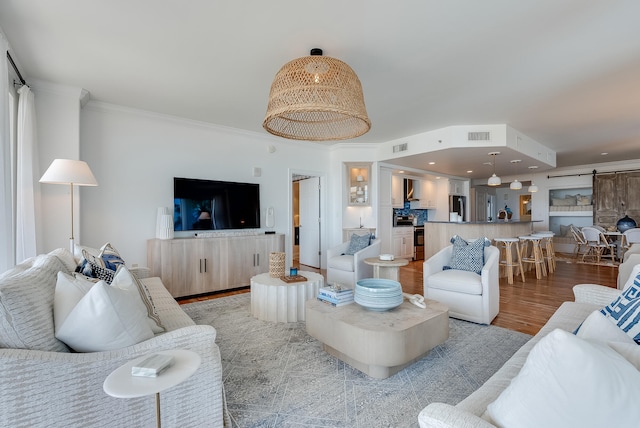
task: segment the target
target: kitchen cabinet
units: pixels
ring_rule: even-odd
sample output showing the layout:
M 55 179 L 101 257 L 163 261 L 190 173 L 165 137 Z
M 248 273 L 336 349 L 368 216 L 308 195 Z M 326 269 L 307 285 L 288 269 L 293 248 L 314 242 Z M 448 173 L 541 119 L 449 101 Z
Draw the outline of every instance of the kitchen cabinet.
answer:
M 284 234 L 264 235 L 226 236 L 207 238 L 189 238 L 165 240 L 153 239 L 147 241 L 147 260 L 152 276 L 158 276 L 173 297 L 184 297 L 250 285 L 250 277 L 269 270 L 269 252 L 284 251 Z
M 392 254 L 396 257 L 412 259 L 414 254 L 414 228 L 410 225 L 405 227 L 394 227 L 392 230 Z
M 437 190 L 434 182 L 430 180 L 413 180 L 414 196 L 418 201 L 412 201 L 410 205 L 411 209 L 436 209 L 436 202 Z
M 350 206 L 371 206 L 371 163 L 345 163 L 347 171 L 347 204 Z
M 461 180 L 449 179 L 449 195 L 465 195 L 465 190 L 464 181 Z
M 404 208 L 404 178 L 400 176 L 392 175 L 392 190 L 391 194 L 392 198 L 392 208 Z

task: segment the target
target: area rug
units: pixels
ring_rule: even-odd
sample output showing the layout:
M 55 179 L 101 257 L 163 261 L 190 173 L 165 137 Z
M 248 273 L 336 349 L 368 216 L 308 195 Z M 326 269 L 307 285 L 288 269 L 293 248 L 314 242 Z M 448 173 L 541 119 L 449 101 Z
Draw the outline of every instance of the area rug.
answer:
M 221 350 L 224 382 L 228 408 L 236 426 L 243 428 L 252 427 L 418 427 L 417 415 L 430 402 L 458 403 L 481 385 L 532 336 L 493 326 L 483 326 L 463 321 L 450 319 L 450 339 L 431 351 L 427 356 L 389 378 L 382 380 L 373 379 L 324 352 L 320 343 L 306 333 L 304 322 L 292 323 L 274 323 L 257 320 L 250 315 L 250 293 L 182 305 L 185 312 L 198 324 L 213 325 L 217 330 L 217 342 Z

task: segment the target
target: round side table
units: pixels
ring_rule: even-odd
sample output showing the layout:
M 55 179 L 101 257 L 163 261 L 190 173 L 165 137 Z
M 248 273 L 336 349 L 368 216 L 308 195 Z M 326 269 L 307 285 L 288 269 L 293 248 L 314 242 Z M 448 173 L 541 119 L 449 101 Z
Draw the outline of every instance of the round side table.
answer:
M 374 273 L 374 278 L 380 278 L 393 280 L 399 282 L 399 267 L 406 266 L 409 262 L 407 259 L 399 258 L 392 260 L 381 260 L 377 258 L 368 258 L 364 259 L 365 263 L 373 266 Z
M 156 427 L 161 428 L 160 403 L 160 392 L 179 384 L 191 376 L 200 366 L 201 358 L 197 353 L 187 350 L 168 350 L 156 352 L 157 354 L 170 355 L 174 357 L 173 365 L 156 377 L 132 376 L 131 371 L 132 367 L 150 355 L 145 355 L 130 361 L 124 364 L 112 372 L 104 381 L 103 388 L 108 395 L 118 398 L 135 398 L 155 394 L 156 402 Z
M 290 322 L 305 321 L 305 301 L 317 298 L 319 288 L 324 287 L 324 277 L 317 273 L 305 271 L 298 271 L 299 275 L 305 277 L 306 281 L 287 283 L 278 278 L 270 277 L 269 273 L 260 274 L 251 278 L 251 315 L 260 320 L 274 322 Z

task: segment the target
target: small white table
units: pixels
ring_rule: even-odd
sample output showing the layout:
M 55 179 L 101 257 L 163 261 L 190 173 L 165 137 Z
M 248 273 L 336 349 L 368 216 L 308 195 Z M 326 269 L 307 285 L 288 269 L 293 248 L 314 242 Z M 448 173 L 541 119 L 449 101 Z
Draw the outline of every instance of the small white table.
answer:
M 106 378 L 103 384 L 104 391 L 109 395 L 118 398 L 135 398 L 155 394 L 156 400 L 156 427 L 161 428 L 160 403 L 160 392 L 179 384 L 191 376 L 199 367 L 201 362 L 201 358 L 197 353 L 187 350 L 169 350 L 156 352 L 158 354 L 170 355 L 174 357 L 173 365 L 156 377 L 144 377 L 131 375 L 131 370 L 133 366 L 149 356 L 150 354 L 139 357 L 126 363 L 115 370 Z
M 251 314 L 258 319 L 273 322 L 296 322 L 305 320 L 305 301 L 317 298 L 318 291 L 324 284 L 324 277 L 317 273 L 305 271 L 298 271 L 298 275 L 305 277 L 308 281 L 300 282 L 286 283 L 280 279 L 271 277 L 267 272 L 251 278 Z
M 367 265 L 372 265 L 374 269 L 374 278 L 380 278 L 387 279 L 399 282 L 399 267 L 408 265 L 409 261 L 406 259 L 401 258 L 397 258 L 393 260 L 381 260 L 378 258 L 367 258 L 363 260 Z

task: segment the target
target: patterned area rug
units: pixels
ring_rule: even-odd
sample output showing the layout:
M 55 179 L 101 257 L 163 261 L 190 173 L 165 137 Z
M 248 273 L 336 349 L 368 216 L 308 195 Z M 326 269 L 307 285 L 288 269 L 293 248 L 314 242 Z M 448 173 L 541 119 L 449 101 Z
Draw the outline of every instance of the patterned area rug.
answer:
M 450 339 L 431 351 L 427 356 L 387 379 L 381 380 L 370 378 L 323 351 L 320 343 L 306 333 L 304 322 L 292 323 L 273 323 L 257 320 L 250 315 L 250 293 L 183 305 L 183 309 L 198 324 L 208 324 L 217 328 L 217 341 L 222 354 L 224 382 L 228 407 L 237 427 L 395 427 L 418 427 L 417 416 L 421 409 L 432 402 L 458 403 L 485 382 L 520 347 L 532 336 L 497 327 L 486 326 L 450 319 Z

